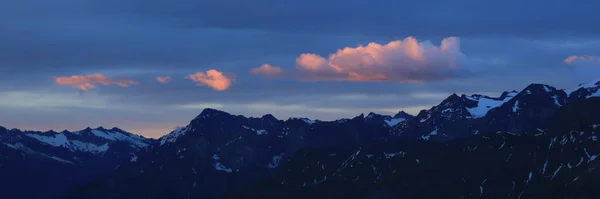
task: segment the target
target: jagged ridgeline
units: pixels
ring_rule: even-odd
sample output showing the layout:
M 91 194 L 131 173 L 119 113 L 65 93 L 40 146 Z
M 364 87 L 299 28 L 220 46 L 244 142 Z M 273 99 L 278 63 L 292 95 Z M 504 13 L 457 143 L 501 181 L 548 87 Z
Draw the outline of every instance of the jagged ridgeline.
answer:
M 89 128 L 73 132 L 66 131 L 58 132 L 50 131 L 46 132 L 28 131 L 22 131 L 18 129 L 7 129 L 0 126 L 0 192 L 3 198 L 52 198 L 72 189 L 73 187 L 90 182 L 110 173 L 121 164 L 136 157 L 136 153 L 143 152 L 150 145 L 156 141 L 129 133 L 117 128 L 105 129 L 101 127 L 93 129 Z
M 600 98 L 592 98 L 563 105 L 552 118 L 548 128 L 529 128 L 520 133 L 504 131 L 489 131 L 446 142 L 414 141 L 405 140 L 355 147 L 334 147 L 326 149 L 304 149 L 299 151 L 270 178 L 260 183 L 249 186 L 241 191 L 231 193 L 221 198 L 400 198 L 600 198 L 600 172 L 596 169 L 599 165 L 597 158 L 600 153 L 600 146 L 597 141 L 600 130 Z
M 236 115 L 213 109 L 206 109 L 186 126 L 179 128 L 157 140 L 147 140 L 145 146 L 132 151 L 123 150 L 114 162 L 104 161 L 112 165 L 96 169 L 103 175 L 91 176 L 62 188 L 60 198 L 298 198 L 561 198 L 583 196 L 595 199 L 597 181 L 596 158 L 600 153 L 596 135 L 599 130 L 600 83 L 586 84 L 567 91 L 540 84 L 532 84 L 520 91 L 504 92 L 498 97 L 479 95 L 451 95 L 439 104 L 414 116 L 401 112 L 393 116 L 371 113 L 347 119 L 324 121 L 296 118 L 280 120 L 270 115 L 255 118 Z M 1 132 L 5 159 L 19 159 L 23 156 L 39 165 L 38 161 L 52 162 L 60 171 L 75 168 L 85 170 L 89 168 L 57 160 L 53 157 L 72 162 L 77 162 L 68 158 L 80 153 L 95 157 L 117 149 L 116 144 L 128 139 L 99 139 L 105 142 L 94 142 L 94 147 L 81 151 L 72 144 L 57 145 L 32 138 L 25 132 L 5 130 L 9 133 Z M 52 150 L 60 150 L 72 156 L 55 156 Z M 60 137 L 58 133 L 38 133 L 44 137 Z M 77 139 L 66 136 L 70 144 Z M 106 142 L 110 149 L 101 152 Z M 3 185 L 11 186 L 9 182 L 1 179 Z M 18 140 L 14 137 L 20 137 L 29 141 Z M 29 188 L 42 189 L 39 185 Z M 19 143 L 27 147 L 15 147 Z M 35 144 L 46 148 L 34 148 Z M 39 153 L 25 153 L 31 150 Z

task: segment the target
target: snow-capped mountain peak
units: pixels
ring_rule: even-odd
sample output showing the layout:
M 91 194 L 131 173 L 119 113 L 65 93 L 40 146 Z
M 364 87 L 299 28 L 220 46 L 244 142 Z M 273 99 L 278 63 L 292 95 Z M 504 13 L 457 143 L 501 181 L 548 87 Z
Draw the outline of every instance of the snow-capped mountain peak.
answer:
M 600 97 L 600 80 L 596 81 L 585 84 L 580 84 L 578 87 L 571 89 L 564 91 L 567 92 L 569 96 L 569 100 L 586 99 L 593 97 Z
M 121 130 L 117 131 L 107 130 L 101 127 L 94 129 L 88 128 L 83 130 L 74 132 L 65 131 L 59 133 L 52 130 L 47 132 L 29 131 L 21 131 L 17 129 L 13 129 L 9 133 L 14 134 L 4 137 L 0 136 L 0 140 L 7 144 L 15 145 L 16 144 L 25 146 L 30 149 L 32 145 L 39 145 L 59 149 L 64 149 L 73 152 L 80 152 L 96 154 L 102 154 L 109 150 L 110 146 L 115 143 L 127 145 L 137 150 L 142 149 L 150 145 L 151 141 L 141 136 L 135 135 Z M 5 131 L 3 127 L 0 131 Z
M 404 118 L 408 119 L 409 118 L 413 118 L 414 116 L 403 111 L 399 111 L 398 113 L 393 116 L 393 118 Z
M 291 117 L 287 120 L 285 121 L 301 121 L 306 122 L 304 123 L 311 125 L 309 124 L 313 124 L 319 121 L 317 120 L 312 120 L 308 118 L 292 117 Z

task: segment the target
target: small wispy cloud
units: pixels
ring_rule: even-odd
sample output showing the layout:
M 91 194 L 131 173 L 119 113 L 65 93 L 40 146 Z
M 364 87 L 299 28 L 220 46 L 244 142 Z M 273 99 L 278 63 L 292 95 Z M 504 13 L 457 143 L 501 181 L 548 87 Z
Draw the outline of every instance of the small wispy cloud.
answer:
M 264 64 L 259 67 L 255 68 L 253 68 L 250 72 L 251 74 L 259 76 L 270 77 L 275 77 L 280 76 L 284 72 L 282 68 L 278 66 L 273 66 L 269 64 Z
M 572 55 L 574 56 L 570 56 L 565 59 L 564 62 L 565 63 L 569 65 L 574 64 L 574 62 L 581 61 L 595 62 L 600 63 L 600 56 L 592 56 L 588 55 L 578 56 Z
M 207 73 L 200 72 L 196 72 L 198 73 L 191 74 L 185 77 L 186 79 L 190 79 L 191 81 L 196 82 L 197 85 L 202 85 L 210 87 L 215 90 L 219 91 L 223 91 L 227 89 L 231 86 L 233 82 L 233 78 L 223 74 L 223 73 L 214 69 L 209 70 L 205 72 Z
M 164 84 L 168 83 L 173 79 L 169 76 L 167 76 L 161 77 L 160 76 L 156 78 L 157 82 L 161 83 L 159 84 Z
M 78 75 L 67 77 L 55 77 L 54 79 L 57 84 L 62 85 L 70 85 L 75 88 L 85 91 L 96 88 L 96 84 L 101 84 L 106 86 L 111 85 L 116 85 L 122 87 L 128 87 L 132 85 L 139 84 L 132 80 L 122 78 L 115 80 L 98 73 L 87 75 Z
M 570 75 L 573 75 L 574 80 L 576 80 L 578 84 L 582 83 L 586 83 L 592 81 L 598 81 L 598 74 L 600 74 L 600 56 L 595 56 L 585 55 L 577 56 L 573 55 L 568 57 L 564 59 L 564 63 L 568 66 L 571 72 Z

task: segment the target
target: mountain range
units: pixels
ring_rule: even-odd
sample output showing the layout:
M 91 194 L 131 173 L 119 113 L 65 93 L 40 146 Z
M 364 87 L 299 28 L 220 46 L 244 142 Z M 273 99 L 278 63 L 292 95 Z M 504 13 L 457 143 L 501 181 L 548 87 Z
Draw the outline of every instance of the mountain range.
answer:
M 0 191 L 12 198 L 282 198 L 600 198 L 600 192 L 596 188 L 600 183 L 599 172 L 596 168 L 600 147 L 596 133 L 600 132 L 600 81 L 567 90 L 541 84 L 532 84 L 520 91 L 507 91 L 496 97 L 481 95 L 451 95 L 439 104 L 414 116 L 401 111 L 393 116 L 371 113 L 350 118 L 331 121 L 312 120 L 307 118 L 292 118 L 280 120 L 269 114 L 258 118 L 236 115 L 213 109 L 205 109 L 185 127 L 181 127 L 156 140 L 135 135 L 119 129 L 89 128 L 74 132 L 34 132 L 0 127 Z
M 50 132 L 22 131 L 18 129 L 7 129 L 0 126 L 0 190 L 3 194 L 3 198 L 51 198 L 71 189 L 75 186 L 87 183 L 92 180 L 108 174 L 122 163 L 136 157 L 136 153 L 144 151 L 147 147 L 156 142 L 156 140 L 148 139 L 141 136 L 129 133 L 117 128 L 105 129 L 101 127 L 93 129 L 89 128 L 74 132 L 65 131 L 61 132 L 48 131 Z

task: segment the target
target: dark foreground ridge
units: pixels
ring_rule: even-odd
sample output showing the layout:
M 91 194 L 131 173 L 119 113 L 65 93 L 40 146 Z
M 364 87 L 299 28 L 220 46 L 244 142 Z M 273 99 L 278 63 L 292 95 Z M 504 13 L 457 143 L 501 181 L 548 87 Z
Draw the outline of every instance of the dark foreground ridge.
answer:
M 358 199 L 375 198 L 381 199 L 392 198 L 600 198 L 600 179 L 597 158 L 600 153 L 600 146 L 597 142 L 597 135 L 600 131 L 600 112 L 589 107 L 600 107 L 600 97 L 568 105 L 560 109 L 553 119 L 554 125 L 547 129 L 531 129 L 519 134 L 504 131 L 481 133 L 464 138 L 442 143 L 423 141 L 404 141 L 350 148 L 336 147 L 325 149 L 303 149 L 298 152 L 268 180 L 247 187 L 241 191 L 228 194 L 224 198 L 354 198 Z

